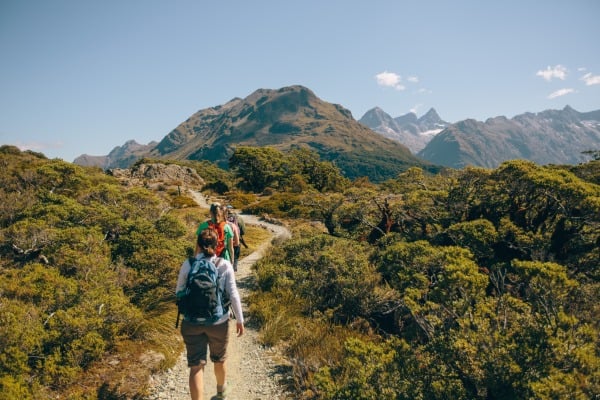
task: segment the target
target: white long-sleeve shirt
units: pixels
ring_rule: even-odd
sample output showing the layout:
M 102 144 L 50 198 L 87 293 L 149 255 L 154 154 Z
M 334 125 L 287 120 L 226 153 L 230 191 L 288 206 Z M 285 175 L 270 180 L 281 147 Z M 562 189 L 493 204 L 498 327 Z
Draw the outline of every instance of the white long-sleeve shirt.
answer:
M 244 319 L 242 309 L 240 296 L 237 288 L 234 271 L 231 263 L 227 260 L 213 255 L 210 259 L 217 267 L 219 278 L 219 285 L 223 293 L 226 293 L 231 302 L 231 306 L 238 322 L 243 323 Z M 191 266 L 187 258 L 182 264 L 179 273 L 175 292 L 177 294 L 185 290 L 188 276 Z M 223 323 L 229 319 L 229 313 L 224 311 L 224 314 L 215 324 Z M 207 257 L 202 253 L 201 253 L 195 257 L 199 260 Z

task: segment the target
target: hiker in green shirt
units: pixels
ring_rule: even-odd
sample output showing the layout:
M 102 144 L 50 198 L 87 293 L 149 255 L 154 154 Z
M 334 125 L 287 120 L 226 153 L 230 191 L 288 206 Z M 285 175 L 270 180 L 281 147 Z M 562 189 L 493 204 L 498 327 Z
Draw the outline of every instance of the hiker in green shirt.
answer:
M 221 205 L 218 203 L 213 203 L 210 207 L 210 219 L 207 220 L 201 223 L 196 232 L 197 237 L 205 228 L 211 228 L 217 232 L 218 242 L 216 252 L 217 256 L 221 257 L 229 261 L 233 264 L 234 262 L 234 255 L 233 240 L 234 234 L 231 227 L 226 220 Z M 198 254 L 200 250 L 196 244 L 196 249 L 195 254 Z

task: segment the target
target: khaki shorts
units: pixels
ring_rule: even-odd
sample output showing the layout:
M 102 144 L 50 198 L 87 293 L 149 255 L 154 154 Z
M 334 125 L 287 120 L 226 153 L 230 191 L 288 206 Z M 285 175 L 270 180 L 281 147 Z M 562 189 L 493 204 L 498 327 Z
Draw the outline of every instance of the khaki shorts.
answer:
M 213 363 L 221 363 L 225 361 L 226 357 L 226 353 L 229 335 L 228 333 L 229 321 L 216 325 L 205 326 L 197 325 L 193 325 L 184 320 L 181 327 L 181 331 L 186 347 L 188 367 L 202 365 L 206 364 L 207 358 L 207 347 L 210 351 L 210 358 Z

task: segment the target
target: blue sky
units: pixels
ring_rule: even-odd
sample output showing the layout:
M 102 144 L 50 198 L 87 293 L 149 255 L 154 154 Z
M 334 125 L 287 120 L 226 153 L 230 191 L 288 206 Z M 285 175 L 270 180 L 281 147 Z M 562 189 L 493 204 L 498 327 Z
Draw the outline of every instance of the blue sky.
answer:
M 159 140 L 196 111 L 225 103 L 235 97 L 246 97 L 258 88 L 274 89 L 297 84 L 308 87 L 321 99 L 346 106 L 357 120 L 377 105 L 394 118 L 412 111 L 421 117 L 431 106 L 449 123 L 469 118 L 483 120 L 503 114 L 510 118 L 522 113 L 572 107 L 581 112 L 600 110 L 600 0 L 411 1 L 307 0 L 298 1 L 112 0 L 0 0 L 0 144 L 10 144 L 69 161 L 82 154 L 105 155 L 131 138 L 142 144 Z

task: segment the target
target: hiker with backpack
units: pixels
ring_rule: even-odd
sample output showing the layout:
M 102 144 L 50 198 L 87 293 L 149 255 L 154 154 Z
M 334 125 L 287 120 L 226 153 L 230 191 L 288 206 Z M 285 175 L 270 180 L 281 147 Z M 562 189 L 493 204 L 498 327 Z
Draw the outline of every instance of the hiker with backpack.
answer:
M 210 358 L 214 365 L 214 371 L 217 383 L 217 399 L 224 399 L 226 376 L 225 364 L 229 334 L 229 306 L 231 306 L 236 319 L 236 330 L 238 337 L 244 333 L 244 320 L 239 292 L 238 293 L 232 263 L 216 255 L 218 236 L 216 231 L 210 228 L 202 230 L 198 236 L 197 243 L 199 250 L 194 257 L 184 261 L 179 272 L 176 289 L 179 311 L 184 314 L 181 330 L 187 353 L 187 361 L 190 368 L 189 381 L 191 400 L 203 399 L 203 374 L 207 359 L 207 346 L 210 353 Z M 180 320 L 178 315 L 176 326 Z
M 210 228 L 215 230 L 218 235 L 218 244 L 216 250 L 216 255 L 229 261 L 233 264 L 235 261 L 235 257 L 233 245 L 233 238 L 234 234 L 232 228 L 227 223 L 221 205 L 218 203 L 212 203 L 209 210 L 210 214 L 210 219 L 201 223 L 197 230 L 196 235 L 198 235 L 205 229 Z M 196 244 L 196 254 L 200 251 Z
M 240 238 L 240 244 L 247 248 L 249 247 L 245 242 L 244 238 L 245 232 L 245 225 L 244 221 L 242 217 L 236 213 L 231 205 L 227 205 L 227 220 L 237 225 L 239 230 Z
M 234 260 L 233 265 L 234 271 L 238 272 L 237 271 L 237 267 L 241 252 L 241 247 L 240 247 L 242 239 L 241 234 L 241 230 L 239 226 L 237 217 L 233 211 L 233 207 L 229 205 L 223 208 L 223 212 L 225 216 L 227 222 L 230 226 L 234 234 L 232 242 L 233 244 Z

